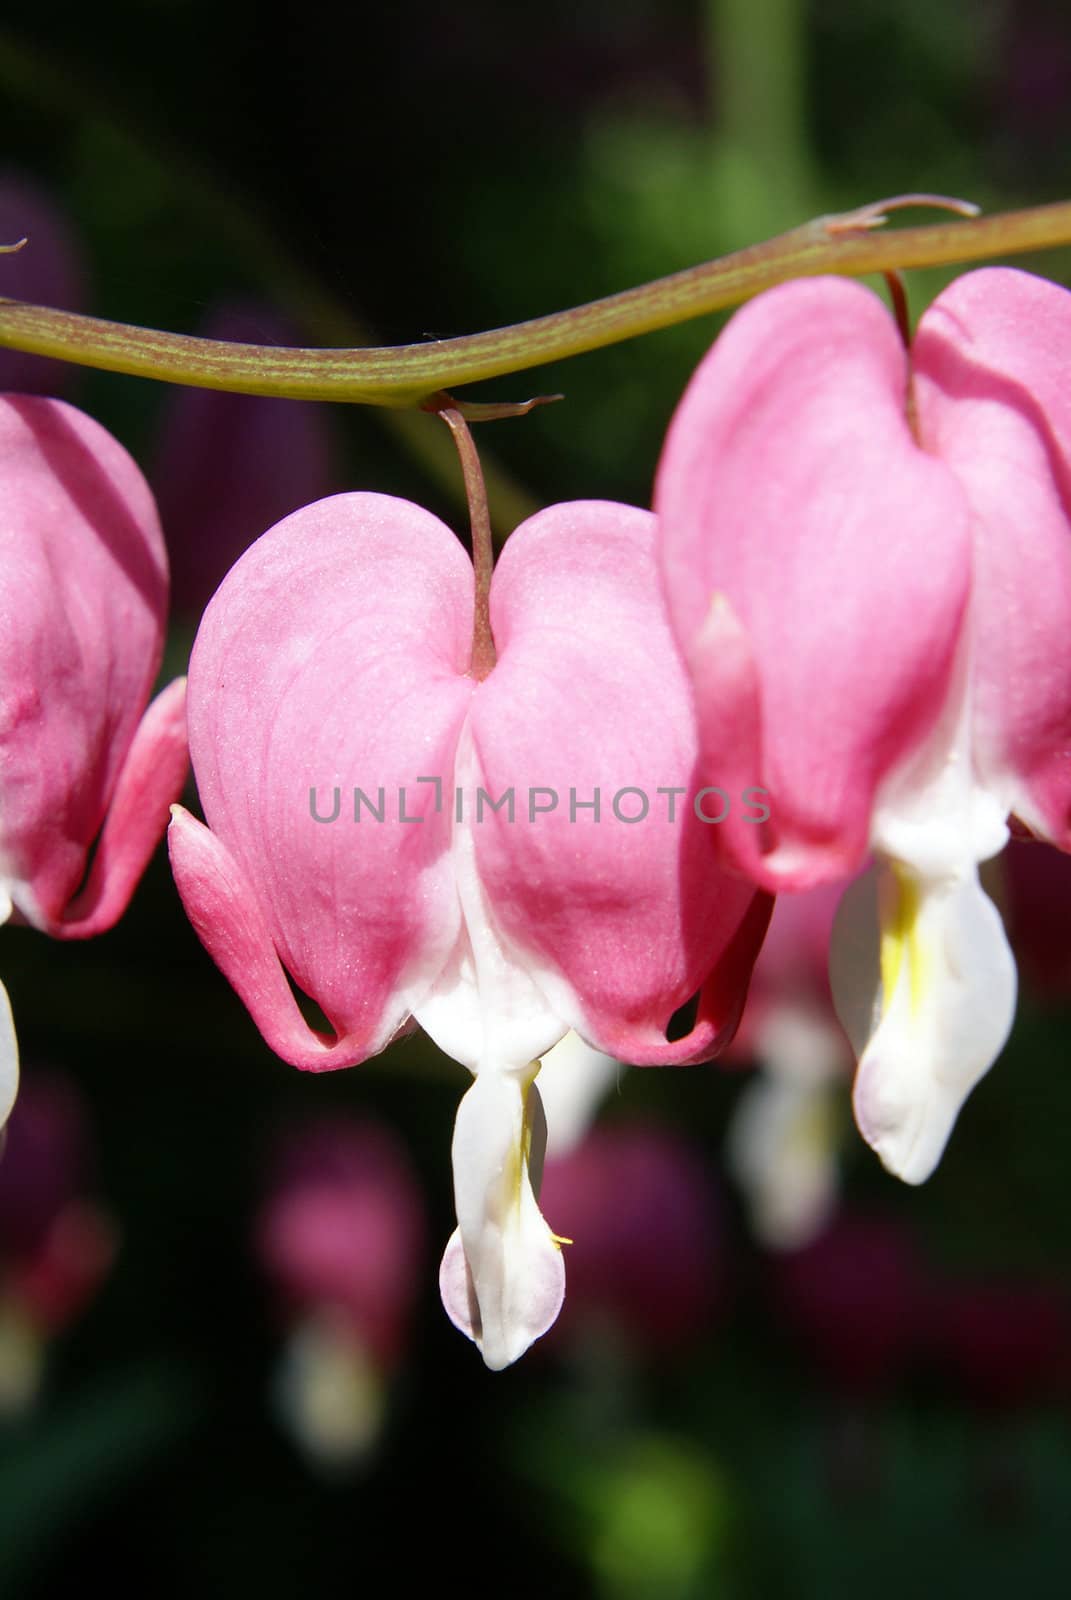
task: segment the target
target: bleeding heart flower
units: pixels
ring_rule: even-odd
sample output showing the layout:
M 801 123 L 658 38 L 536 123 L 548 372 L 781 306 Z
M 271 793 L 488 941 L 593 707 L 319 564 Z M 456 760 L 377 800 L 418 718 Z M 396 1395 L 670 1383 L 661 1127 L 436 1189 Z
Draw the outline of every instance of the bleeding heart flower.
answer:
M 536 1205 L 546 1128 L 535 1080 L 539 1059 L 571 1026 L 600 1051 L 643 1064 L 708 1059 L 733 1031 L 769 909 L 767 899 L 716 868 L 711 834 L 689 803 L 697 746 L 687 684 L 660 605 L 650 514 L 605 502 L 556 506 L 527 521 L 509 540 L 489 592 L 497 665 L 473 675 L 473 565 L 447 527 L 414 504 L 374 494 L 349 494 L 307 506 L 268 531 L 235 566 L 205 614 L 190 666 L 190 746 L 208 828 L 177 807 L 169 836 L 176 881 L 195 928 L 278 1055 L 309 1071 L 350 1065 L 385 1047 L 411 1016 L 476 1077 L 458 1112 L 453 1151 L 458 1230 L 445 1251 L 440 1281 L 446 1311 L 496 1369 L 512 1361 L 555 1320 L 565 1287 L 561 1247 Z M 309 1028 L 290 989 L 288 974 L 327 1014 L 334 1036 Z M 697 1022 L 684 1039 L 667 1040 L 672 1013 L 699 992 Z
M 0 469 L 5 509 L 0 534 L 0 920 L 27 923 L 57 938 L 85 938 L 110 928 L 121 915 L 166 823 L 168 807 L 180 791 L 187 767 L 182 681 L 172 684 L 144 711 L 162 653 L 167 599 L 167 559 L 152 497 L 136 465 L 117 442 L 93 420 L 63 402 L 27 396 L 0 396 Z M 0 985 L 0 1124 L 10 1110 L 17 1084 L 17 1047 L 6 994 Z
M 892 318 L 869 290 L 838 278 L 792 282 L 758 298 L 738 314 L 699 369 L 675 416 L 659 469 L 656 499 L 670 614 L 695 684 L 707 781 L 767 788 L 771 815 L 764 828 L 745 828 L 731 815 L 715 840 L 733 864 L 766 888 L 800 888 L 857 872 L 873 849 L 878 868 L 849 892 L 833 939 L 832 975 L 837 1008 L 860 1059 L 854 1098 L 859 1127 L 890 1170 L 915 1183 L 933 1171 L 964 1099 L 1001 1050 L 1015 1013 L 1015 967 L 996 911 L 980 887 L 976 867 L 1004 845 L 1008 812 L 1062 849 L 1071 846 L 1071 293 L 1012 269 L 987 269 L 960 277 L 929 307 L 907 352 Z

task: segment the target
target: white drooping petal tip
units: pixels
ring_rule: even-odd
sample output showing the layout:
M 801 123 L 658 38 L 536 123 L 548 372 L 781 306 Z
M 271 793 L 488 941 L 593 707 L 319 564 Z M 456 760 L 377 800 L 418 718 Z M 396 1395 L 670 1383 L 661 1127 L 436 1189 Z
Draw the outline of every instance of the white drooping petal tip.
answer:
M 446 1247 L 440 1271 L 440 1293 L 450 1321 L 476 1343 L 489 1369 L 500 1370 L 516 1361 L 555 1321 L 564 1298 L 565 1272 L 561 1246 L 540 1213 L 536 1198 L 546 1141 L 546 1125 L 532 1065 L 522 1073 L 484 1069 L 464 1097 L 458 1111 L 452 1151 L 458 1227 Z
M 5 1125 L 15 1103 L 19 1079 L 19 1060 L 17 1040 L 10 1004 L 5 987 L 0 982 L 0 1130 Z
M 859 1057 L 853 1100 L 858 1127 L 888 1170 L 908 1183 L 920 1184 L 935 1170 L 964 1101 L 999 1055 L 1011 1029 L 1016 1003 L 1016 970 L 999 914 L 982 889 L 975 870 L 931 881 L 884 863 L 849 889 L 837 916 L 831 949 L 831 978 L 837 1011 Z

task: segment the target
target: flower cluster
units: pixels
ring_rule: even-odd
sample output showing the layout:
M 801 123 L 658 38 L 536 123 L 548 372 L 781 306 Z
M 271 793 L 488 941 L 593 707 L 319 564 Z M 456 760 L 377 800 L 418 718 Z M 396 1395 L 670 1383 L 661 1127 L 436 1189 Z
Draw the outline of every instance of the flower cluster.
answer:
M 206 607 L 189 664 L 188 738 L 204 822 L 176 805 L 168 839 L 176 883 L 193 926 L 278 1056 L 316 1073 L 364 1061 L 416 1022 L 471 1075 L 452 1140 L 457 1228 L 443 1255 L 439 1281 L 446 1312 L 495 1369 L 511 1363 L 556 1319 L 565 1289 L 565 1244 L 538 1207 L 547 1125 L 538 1085 L 541 1058 L 572 1030 L 601 1056 L 646 1065 L 709 1061 L 734 1035 L 775 894 L 848 884 L 830 940 L 833 999 L 859 1062 L 854 1094 L 858 1125 L 889 1169 L 916 1183 L 933 1171 L 965 1097 L 1000 1052 L 1015 1010 L 1015 963 L 977 871 L 1019 829 L 1071 849 L 1071 294 L 1024 272 L 993 268 L 961 277 L 925 313 L 910 348 L 875 294 L 841 278 L 792 281 L 737 313 L 699 369 L 671 424 L 658 471 L 652 512 L 597 500 L 550 506 L 513 532 L 489 583 L 445 524 L 411 502 L 374 493 L 334 494 L 286 515 L 245 551 Z M 131 464 L 95 424 L 55 402 L 6 400 L 0 419 L 0 466 L 7 489 L 0 645 L 0 907 L 60 937 L 97 932 L 121 911 L 182 778 L 181 704 L 173 689 L 139 722 L 158 661 L 166 581 L 156 513 Z M 329 828 L 343 797 L 365 796 L 375 823 Z M 572 797 L 566 804 L 502 806 L 503 795 Z M 317 1002 L 329 1029 L 307 1023 L 294 987 Z M 649 796 L 686 796 L 671 826 Z M 728 798 L 716 819 L 689 801 L 696 794 Z M 105 827 L 85 884 L 87 849 Z
M 726 863 L 771 890 L 796 890 L 854 875 L 873 854 L 875 865 L 843 901 L 830 958 L 835 1003 L 859 1059 L 853 1100 L 860 1129 L 890 1169 L 915 1183 L 932 1173 L 964 1099 L 1001 1051 L 1015 1012 L 1015 969 L 997 911 L 979 884 L 977 865 L 1002 850 L 1012 814 L 1036 836 L 1067 849 L 1071 786 L 1071 293 L 1021 271 L 990 269 L 962 276 L 924 313 L 910 350 L 875 295 L 836 278 L 785 284 L 741 311 L 697 372 L 670 429 L 656 484 L 663 571 L 673 624 L 695 687 L 703 768 L 734 784 L 760 782 L 770 791 L 771 819 L 764 829 L 741 829 L 730 816 L 715 842 Z

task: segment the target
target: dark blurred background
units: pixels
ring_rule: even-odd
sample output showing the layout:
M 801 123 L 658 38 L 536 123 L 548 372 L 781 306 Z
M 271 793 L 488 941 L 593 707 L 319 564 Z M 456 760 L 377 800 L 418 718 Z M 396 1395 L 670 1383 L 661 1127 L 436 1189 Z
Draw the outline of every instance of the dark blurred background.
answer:
M 0 1182 L 0 1399 L 0 1594 L 52 1600 L 95 1578 L 116 1592 L 344 1596 L 385 1584 L 633 1600 L 848 1594 L 1064 1594 L 1071 1473 L 1068 1421 L 1070 899 L 1047 867 L 1000 891 L 1017 908 L 1025 989 L 1013 1042 L 967 1107 L 939 1173 L 919 1192 L 888 1179 L 852 1130 L 843 1065 L 796 1093 L 789 1144 L 810 1175 L 813 1228 L 764 1229 L 725 1159 L 727 1130 L 755 1073 L 745 1064 L 619 1075 L 600 1117 L 607 1148 L 579 1146 L 569 1181 L 593 1206 L 572 1321 L 508 1373 L 491 1375 L 438 1307 L 435 1267 L 451 1225 L 449 1131 L 466 1076 L 418 1036 L 352 1072 L 304 1078 L 274 1058 L 186 925 L 161 851 L 119 929 L 85 946 L 57 946 L 24 929 L 0 934 L 35 1127 L 11 1133 L 56 1164 L 58 1194 L 40 1198 L 31 1159 Z M 473 331 L 577 303 L 758 240 L 814 216 L 910 189 L 964 195 L 991 209 L 1067 197 L 1071 22 L 1062 0 L 709 0 L 638 0 L 336 8 L 150 0 L 59 6 L 45 1 L 0 28 L 2 228 L 34 237 L 21 258 L 0 258 L 2 292 L 70 302 L 122 321 L 285 343 L 406 342 Z M 460 480 L 436 420 L 346 408 L 204 404 L 144 381 L 68 369 L 54 382 L 123 439 L 158 488 L 176 573 L 169 676 L 183 669 L 201 604 L 237 552 L 295 504 L 340 487 L 371 488 L 418 499 L 461 527 Z M 712 318 L 482 388 L 484 398 L 563 391 L 562 404 L 481 429 L 499 533 L 547 501 L 602 496 L 645 504 L 669 414 L 717 324 Z M 371 1336 L 358 1306 L 265 1245 L 265 1197 L 303 1195 L 286 1144 L 326 1119 L 345 1148 L 309 1205 L 381 1243 L 391 1226 L 366 1208 L 360 1138 L 388 1140 L 424 1221 L 395 1243 L 416 1288 L 396 1288 L 391 1335 Z M 907 285 L 916 316 L 944 278 L 918 272 Z M 1020 262 L 1067 283 L 1069 251 Z M 675 1256 L 674 1229 L 697 1247 Z

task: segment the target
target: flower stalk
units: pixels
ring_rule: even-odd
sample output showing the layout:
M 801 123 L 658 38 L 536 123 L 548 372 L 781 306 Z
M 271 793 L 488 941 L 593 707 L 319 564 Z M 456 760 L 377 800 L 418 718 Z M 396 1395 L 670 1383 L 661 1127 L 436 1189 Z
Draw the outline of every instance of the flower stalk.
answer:
M 451 431 L 457 449 L 464 481 L 470 519 L 475 588 L 472 649 L 470 674 L 478 683 L 486 679 L 496 664 L 496 652 L 490 621 L 489 596 L 494 560 L 493 542 L 487 497 L 480 461 L 471 432 L 461 411 L 452 405 L 444 405 L 438 412 Z
M 1018 211 L 901 229 L 885 234 L 873 231 L 896 200 L 844 215 L 818 218 L 773 239 L 655 281 L 578 307 L 506 327 L 452 339 L 391 347 L 340 349 L 283 349 L 213 341 L 132 326 L 8 300 L 0 300 L 0 345 L 131 375 L 234 392 L 407 408 L 425 404 L 441 389 L 502 376 L 577 355 L 738 304 L 787 279 L 828 274 L 852 276 L 924 266 L 945 265 L 1071 244 L 1071 200 Z M 933 197 L 909 197 L 917 204 L 943 204 Z

